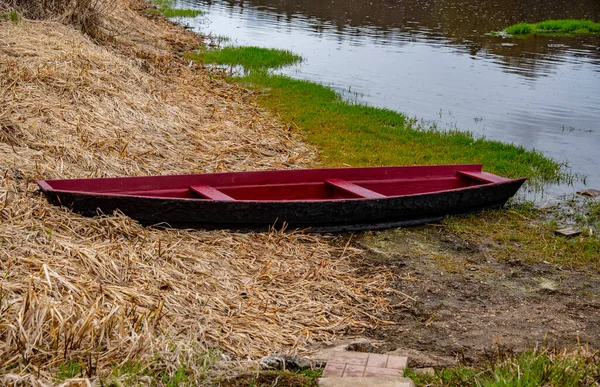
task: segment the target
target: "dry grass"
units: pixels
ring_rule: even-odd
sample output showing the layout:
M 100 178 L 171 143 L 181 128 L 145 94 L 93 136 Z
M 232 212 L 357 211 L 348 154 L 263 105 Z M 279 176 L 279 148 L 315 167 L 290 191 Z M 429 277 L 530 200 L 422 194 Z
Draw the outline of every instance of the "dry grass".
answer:
M 101 36 L 106 30 L 104 23 L 107 14 L 114 10 L 116 6 L 116 0 L 8 0 L 0 0 L 0 8 L 10 8 L 15 10 L 27 18 L 39 20 L 46 19 L 54 19 L 74 26 L 89 35 L 94 37 Z
M 383 294 L 391 277 L 385 272 L 367 276 L 357 274 L 346 260 L 359 251 L 322 237 L 277 232 L 253 234 L 146 229 L 120 214 L 90 219 L 50 205 L 35 191 L 34 179 L 271 169 L 305 166 L 314 159 L 314 152 L 249 102 L 244 91 L 184 65 L 172 55 L 176 48 L 194 43 L 197 39 L 160 20 L 148 21 L 118 2 L 120 9 L 106 24 L 126 33 L 113 35 L 101 46 L 72 27 L 51 21 L 0 22 L 0 318 L 0 383 L 51 381 L 60 365 L 70 360 L 81 362 L 88 377 L 106 374 L 114 364 L 160 361 L 169 373 L 185 365 L 194 379 L 201 370 L 199 351 L 216 349 L 238 359 L 253 358 L 275 351 L 303 351 L 311 341 L 328 339 L 341 332 L 354 331 L 381 323 L 371 315 L 387 311 Z

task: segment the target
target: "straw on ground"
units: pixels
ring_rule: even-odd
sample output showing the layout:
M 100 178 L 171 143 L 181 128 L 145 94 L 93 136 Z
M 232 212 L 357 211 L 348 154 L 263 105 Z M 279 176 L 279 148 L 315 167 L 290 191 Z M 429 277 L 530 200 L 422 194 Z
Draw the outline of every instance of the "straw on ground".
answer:
M 175 376 L 183 366 L 193 380 L 200 380 L 206 360 L 205 351 L 223 352 L 235 359 L 257 358 L 271 351 L 303 351 L 310 342 L 378 325 L 383 322 L 374 316 L 390 307 L 383 296 L 393 278 L 388 272 L 356 273 L 346 260 L 361 251 L 346 247 L 346 241 L 276 231 L 256 234 L 146 229 L 118 213 L 90 219 L 48 204 L 37 191 L 34 179 L 206 172 L 232 170 L 294 168 L 310 164 L 316 152 L 249 102 L 247 92 L 204 74 L 201 68 L 177 58 L 175 51 L 199 46 L 201 39 L 161 20 L 147 20 L 134 11 L 147 5 L 133 1 L 115 2 L 116 11 L 104 16 L 102 34 L 87 37 L 71 26 L 52 21 L 0 22 L 0 171 L 0 347 L 0 370 L 4 382 L 50 380 L 64 369 L 80 369 L 83 376 L 107 375 L 113 368 L 141 362 Z

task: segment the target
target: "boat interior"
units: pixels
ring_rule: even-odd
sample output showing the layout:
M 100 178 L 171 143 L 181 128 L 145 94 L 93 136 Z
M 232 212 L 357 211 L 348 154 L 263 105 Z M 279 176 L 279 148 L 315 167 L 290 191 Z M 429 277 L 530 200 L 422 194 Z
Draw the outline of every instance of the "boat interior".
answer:
M 187 185 L 178 184 L 176 188 L 145 189 L 125 190 L 109 193 L 121 196 L 131 196 L 209 200 L 224 201 L 313 201 L 355 199 L 376 199 L 451 190 L 486 184 L 505 182 L 510 180 L 489 173 L 478 171 L 458 171 L 455 175 L 386 179 L 367 179 L 363 177 L 359 179 L 349 180 L 337 178 L 325 179 L 321 181 L 257 184 L 223 185 L 216 184 L 212 185 L 200 182 Z M 59 187 L 54 184 L 53 189 L 64 189 L 67 187 Z

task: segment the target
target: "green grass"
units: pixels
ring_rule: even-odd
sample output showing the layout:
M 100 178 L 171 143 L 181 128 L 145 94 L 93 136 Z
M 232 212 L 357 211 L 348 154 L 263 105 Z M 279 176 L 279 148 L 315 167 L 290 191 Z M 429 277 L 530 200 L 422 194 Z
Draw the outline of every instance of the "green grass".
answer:
M 186 385 L 194 385 L 206 379 L 205 373 L 208 366 L 198 375 L 193 375 L 189 367 L 183 364 L 174 369 L 166 366 L 163 361 L 154 361 L 146 364 L 139 362 L 128 362 L 119 366 L 115 365 L 110 376 L 102 380 L 102 385 L 115 386 L 137 386 L 141 384 L 143 380 L 153 379 L 153 384 L 162 386 L 173 387 Z M 212 366 L 212 361 L 209 366 Z
M 0 20 L 4 20 L 14 22 L 12 23 L 17 23 L 20 21 L 21 17 L 17 11 L 13 10 L 9 12 L 0 12 Z
M 321 369 L 305 369 L 298 372 L 298 373 L 302 375 L 306 378 L 310 380 L 312 380 L 316 382 L 322 376 L 323 370 Z
M 62 381 L 68 379 L 77 377 L 82 376 L 83 372 L 83 368 L 81 364 L 77 361 L 73 360 L 68 360 L 70 361 L 64 363 L 59 366 L 59 370 L 56 376 L 57 380 Z
M 474 243 L 489 248 L 489 253 L 500 261 L 519 260 L 527 263 L 546 262 L 572 268 L 588 266 L 596 272 L 600 266 L 600 203 L 593 200 L 575 197 L 561 202 L 557 208 L 550 210 L 539 210 L 529 203 L 521 204 L 508 210 L 497 210 L 474 214 L 461 218 L 449 218 L 443 222 L 448 228 L 461 237 Z M 574 226 L 582 230 L 580 235 L 573 237 L 558 235 L 554 231 L 569 225 Z
M 514 145 L 474 137 L 471 133 L 456 131 L 440 131 L 430 127 L 420 127 L 401 113 L 352 103 L 343 100 L 340 95 L 328 87 L 310 82 L 297 80 L 263 71 L 251 71 L 246 75 L 233 78 L 242 85 L 258 91 L 257 103 L 276 114 L 290 127 L 298 127 L 306 140 L 319 148 L 322 154 L 317 163 L 325 167 L 475 163 L 482 163 L 487 171 L 510 177 L 529 177 L 530 185 L 538 187 L 547 182 L 568 181 L 573 178 L 562 165 L 536 152 Z M 445 225 L 464 238 L 485 245 L 490 238 L 496 241 L 493 254 L 501 260 L 517 256 L 524 261 L 537 262 L 547 261 L 574 266 L 599 264 L 597 252 L 600 248 L 600 238 L 596 237 L 600 228 L 599 214 L 600 206 L 580 207 L 575 213 L 581 214 L 578 224 L 593 230 L 593 236 L 587 232 L 576 238 L 567 238 L 553 234 L 558 227 L 555 221 L 547 219 L 545 214 L 526 204 L 509 210 L 493 211 L 448 220 Z M 567 214 L 574 211 L 566 208 Z
M 534 181 L 545 182 L 563 180 L 568 177 L 565 173 L 564 166 L 535 151 L 527 150 L 523 147 L 475 137 L 468 132 L 454 131 L 440 131 L 433 128 L 419 127 L 403 114 L 386 109 L 354 104 L 343 100 L 340 95 L 328 87 L 310 82 L 255 71 L 243 77 L 237 77 L 236 81 L 247 87 L 260 91 L 258 101 L 261 106 L 277 113 L 283 121 L 300 128 L 308 141 L 319 147 L 322 153 L 320 165 L 333 167 L 344 166 L 442 164 L 463 163 L 483 163 L 485 170 L 511 177 L 528 177 Z
M 471 133 L 456 131 L 439 131 L 434 128 L 420 127 L 404 115 L 390 110 L 355 104 L 342 100 L 341 96 L 328 87 L 310 82 L 297 80 L 263 71 L 250 71 L 246 75 L 235 77 L 235 81 L 259 92 L 258 104 L 276 113 L 291 127 L 298 127 L 309 142 L 317 146 L 323 152 L 319 163 L 324 166 L 403 165 L 459 163 L 483 163 L 486 170 L 510 177 L 526 176 L 539 183 L 566 180 L 572 177 L 565 172 L 565 167 L 535 151 L 527 150 L 523 147 L 474 137 Z M 591 237 L 567 238 L 555 236 L 552 222 L 540 223 L 540 213 L 527 203 L 507 211 L 492 211 L 463 218 L 450 218 L 445 225 L 466 238 L 485 244 L 491 236 L 499 242 L 493 254 L 506 259 L 518 257 L 535 261 L 561 262 L 569 265 L 590 264 L 597 266 L 600 239 Z M 406 375 L 412 378 L 418 386 L 571 386 L 597 385 L 600 378 L 600 360 L 598 354 L 588 357 L 579 352 L 568 354 L 542 350 L 528 352 L 514 356 L 499 356 L 486 367 L 455 367 L 438 371 L 433 375 L 419 375 L 407 369 Z M 261 374 L 250 378 L 240 377 L 234 385 L 259 385 L 263 382 L 271 382 L 273 375 Z M 598 225 L 600 205 L 590 201 L 586 222 Z M 240 60 L 220 59 L 217 63 L 244 65 Z M 312 385 L 318 375 L 308 376 L 307 385 Z M 191 57 L 206 63 L 207 58 Z M 267 67 L 255 63 L 254 68 Z M 305 382 L 293 380 L 303 386 Z
M 460 366 L 436 371 L 434 375 L 420 375 L 411 370 L 405 370 L 405 376 L 411 378 L 417 386 L 430 386 L 453 387 L 463 386 L 500 387 L 510 386 L 519 387 L 538 386 L 559 387 L 598 386 L 600 378 L 600 357 L 598 353 L 592 354 L 581 352 L 575 352 L 567 353 L 554 350 L 533 350 L 517 355 L 503 355 L 491 362 L 487 366 L 473 367 Z
M 220 381 L 218 385 L 222 387 L 260 387 L 275 386 L 298 387 L 318 387 L 318 380 L 322 374 L 322 369 L 312 370 L 308 369 L 295 372 L 291 371 L 269 371 L 255 372 L 246 374 L 242 374 L 230 379 Z
M 526 149 L 520 146 L 474 137 L 471 133 L 460 131 L 442 131 L 429 127 L 421 127 L 401 113 L 385 109 L 356 104 L 343 100 L 341 96 L 330 88 L 319 84 L 270 73 L 264 68 L 275 68 L 296 62 L 302 58 L 286 50 L 275 50 L 256 47 L 227 47 L 218 49 L 186 54 L 186 58 L 205 63 L 240 65 L 249 71 L 233 79 L 246 87 L 260 91 L 258 101 L 261 106 L 275 112 L 285 121 L 299 128 L 309 142 L 319 147 L 322 153 L 320 164 L 326 166 L 410 165 L 468 163 L 482 163 L 487 171 L 510 177 L 530 177 L 530 183 L 558 182 L 573 179 L 565 170 L 565 166 L 545 157 L 539 152 Z
M 175 4 L 175 0 L 151 0 L 151 2 L 157 6 L 157 10 L 148 9 L 147 12 L 152 13 L 158 13 L 168 18 L 179 17 L 195 17 L 204 14 L 204 12 L 200 10 L 190 9 L 178 9 L 174 8 Z
M 596 23 L 590 20 L 581 20 L 567 19 L 565 20 L 547 20 L 542 22 L 530 24 L 528 23 L 521 23 L 510 26 L 504 29 L 504 33 L 511 35 L 568 35 L 591 34 L 600 34 L 600 23 Z
M 289 50 L 271 49 L 250 46 L 240 47 L 227 46 L 222 48 L 208 49 L 195 53 L 190 53 L 186 54 L 187 58 L 206 64 L 228 65 L 241 66 L 246 70 L 267 69 L 274 69 L 293 64 L 302 60 L 301 56 L 294 54 Z
M 114 364 L 109 374 L 99 375 L 99 385 L 117 387 L 147 385 L 168 386 L 166 387 L 207 385 L 211 377 L 210 372 L 216 362 L 218 352 L 211 350 L 206 351 L 199 348 L 192 355 L 176 359 L 166 359 L 158 357 L 147 359 L 143 361 L 127 361 L 121 364 Z M 70 378 L 81 376 L 89 371 L 85 369 L 86 364 L 70 361 L 60 367 L 56 378 L 60 381 Z
M 590 202 L 590 206 L 589 204 L 590 209 L 589 213 L 591 218 L 597 223 L 600 224 L 600 202 Z

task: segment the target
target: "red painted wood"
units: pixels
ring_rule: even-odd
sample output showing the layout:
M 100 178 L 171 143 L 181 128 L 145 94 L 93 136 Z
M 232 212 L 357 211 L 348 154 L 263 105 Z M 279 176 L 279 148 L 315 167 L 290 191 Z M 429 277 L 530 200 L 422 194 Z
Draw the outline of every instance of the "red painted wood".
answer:
M 361 181 L 356 183 L 363 187 L 377 192 L 388 197 L 400 196 L 423 193 L 444 191 L 454 189 L 462 188 L 474 185 L 481 185 L 483 183 L 469 179 L 454 176 L 452 177 L 433 179 L 411 179 L 395 180 L 390 182 L 380 181 Z
M 255 185 L 249 185 L 229 187 L 215 187 L 222 192 L 238 200 L 257 200 L 278 201 L 283 200 L 287 201 L 294 200 L 321 200 L 332 199 L 355 198 L 356 196 L 340 191 L 334 192 L 334 189 L 323 182 L 314 183 L 275 184 Z
M 483 208 L 499 208 L 516 192 L 526 179 L 512 180 L 481 172 L 481 165 L 448 165 L 444 166 L 390 167 L 271 171 L 193 175 L 159 176 L 38 181 L 41 190 L 52 204 L 66 206 L 83 215 L 96 217 L 99 213 L 110 214 L 117 210 L 147 225 L 166 224 L 176 227 L 228 228 L 237 229 L 269 227 L 286 224 L 319 232 L 354 231 L 416 225 L 438 220 L 450 215 L 468 213 Z M 378 194 L 386 197 L 373 200 Z
M 385 196 L 379 193 L 352 183 L 345 180 L 339 179 L 329 179 L 324 182 L 336 188 L 362 198 L 374 199 L 381 198 L 385 198 Z
M 362 197 L 345 190 L 337 189 L 332 185 L 323 182 L 310 183 L 276 184 L 233 186 L 220 186 L 214 187 L 237 200 L 320 200 L 353 198 Z M 374 192 L 369 196 L 376 197 L 378 193 L 383 197 L 428 192 L 432 192 L 465 187 L 471 185 L 481 184 L 481 182 L 464 179 L 455 176 L 431 179 L 402 179 L 380 180 L 361 180 L 353 182 L 347 182 Z
M 217 190 L 237 200 L 312 200 L 356 198 L 355 194 L 339 189 L 334 189 L 332 185 L 321 182 L 311 183 L 276 184 L 213 187 Z M 384 196 L 396 196 L 453 189 L 482 184 L 483 182 L 466 177 L 460 178 L 452 177 L 421 179 L 362 180 L 356 181 L 351 183 Z M 118 193 L 119 195 L 153 197 L 176 198 L 197 198 L 197 194 L 193 193 L 188 187 L 180 188 L 145 190 L 124 191 Z M 52 190 L 51 186 L 45 182 L 45 190 Z
M 463 176 L 483 182 L 488 183 L 499 183 L 509 181 L 509 179 L 489 173 L 480 171 L 481 172 L 458 171 L 459 175 Z
M 126 191 L 119 193 L 120 195 L 135 196 L 153 197 L 176 198 L 187 198 L 198 197 L 192 194 L 192 191 L 188 188 L 177 188 L 175 189 L 163 189 L 155 190 L 133 191 Z
M 511 181 L 502 177 L 481 171 L 481 165 L 471 165 L 418 166 L 412 167 L 384 167 L 292 170 L 162 176 L 59 180 L 38 181 L 43 191 L 88 192 L 109 195 L 117 195 L 173 198 L 226 201 L 306 201 L 352 199 L 358 200 L 401 196 L 458 189 L 478 185 Z
M 207 199 L 223 201 L 234 201 L 235 199 L 210 186 L 206 185 L 195 185 L 189 187 L 192 191 L 197 193 L 203 197 Z
M 323 182 L 328 179 L 341 179 L 353 182 L 364 180 L 417 179 L 433 179 L 451 176 L 457 176 L 458 171 L 471 172 L 481 172 L 481 164 L 473 165 L 414 166 L 408 167 L 378 167 L 326 169 L 282 170 L 275 171 L 237 172 L 208 174 L 157 176 L 105 178 L 58 180 L 46 180 L 52 190 L 85 192 L 120 193 L 126 191 L 151 191 L 165 189 L 187 188 L 192 185 L 207 185 L 221 188 L 234 186 L 276 184 L 294 184 Z

